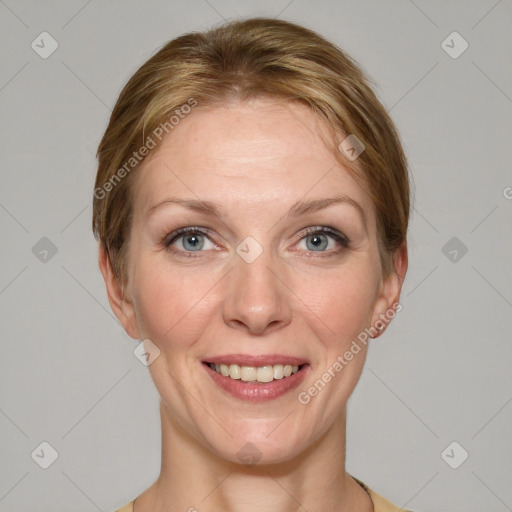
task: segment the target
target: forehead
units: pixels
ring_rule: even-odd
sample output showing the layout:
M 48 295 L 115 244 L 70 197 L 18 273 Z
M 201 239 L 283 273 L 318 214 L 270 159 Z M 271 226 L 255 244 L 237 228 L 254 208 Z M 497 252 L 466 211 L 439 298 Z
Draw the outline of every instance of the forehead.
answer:
M 136 181 L 136 211 L 145 210 L 169 194 L 230 203 L 242 202 L 255 207 L 264 207 L 277 201 L 291 204 L 305 197 L 322 197 L 338 193 L 350 196 L 368 210 L 372 209 L 371 200 L 335 155 L 334 150 L 338 142 L 325 122 L 305 105 L 269 99 L 258 99 L 202 109 L 197 107 L 173 128 L 158 147 L 149 154 L 138 170 Z M 345 137 L 340 133 L 339 140 Z

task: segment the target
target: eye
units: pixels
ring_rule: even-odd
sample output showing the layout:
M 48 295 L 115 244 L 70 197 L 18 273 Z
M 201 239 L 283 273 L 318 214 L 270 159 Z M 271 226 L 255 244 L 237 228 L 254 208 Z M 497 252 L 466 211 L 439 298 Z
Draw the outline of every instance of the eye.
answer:
M 211 240 L 207 236 L 208 231 L 202 228 L 192 227 L 187 227 L 185 228 L 180 228 L 169 235 L 164 241 L 165 247 L 172 251 L 184 253 L 199 252 L 215 248 L 215 246 Z
M 165 247 L 170 251 L 188 257 L 194 257 L 193 252 L 198 253 L 216 248 L 216 246 L 209 237 L 210 230 L 206 228 L 194 227 L 185 227 L 176 230 L 166 237 L 162 242 Z M 318 226 L 308 228 L 301 233 L 301 239 L 299 243 L 299 248 L 309 252 L 326 253 L 325 256 L 335 255 L 341 252 L 345 248 L 349 247 L 350 241 L 346 236 L 334 229 L 326 226 Z
M 299 245 L 304 242 L 306 244 L 302 248 L 311 252 L 319 252 L 338 253 L 341 249 L 336 249 L 337 245 L 345 248 L 349 248 L 350 241 L 346 236 L 331 228 L 324 226 L 310 227 L 302 233 L 301 232 L 302 237 Z

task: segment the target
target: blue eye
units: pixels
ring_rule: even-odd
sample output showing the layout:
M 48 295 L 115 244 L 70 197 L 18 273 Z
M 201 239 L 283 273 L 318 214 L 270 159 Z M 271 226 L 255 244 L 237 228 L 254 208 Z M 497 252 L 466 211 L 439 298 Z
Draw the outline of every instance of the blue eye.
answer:
M 328 227 L 315 227 L 307 229 L 303 235 L 301 242 L 306 241 L 306 250 L 313 252 L 327 252 L 328 249 L 336 249 L 336 245 L 339 244 L 344 248 L 348 248 L 350 241 L 342 234 Z M 334 240 L 334 243 L 329 244 L 329 239 Z
M 169 248 L 177 242 L 180 241 L 178 249 L 187 252 L 199 252 L 203 249 L 210 249 L 214 247 L 214 245 L 203 230 L 198 228 L 191 227 L 189 228 L 182 228 L 173 233 L 173 237 L 165 242 L 165 246 Z M 210 246 L 207 246 L 209 242 Z

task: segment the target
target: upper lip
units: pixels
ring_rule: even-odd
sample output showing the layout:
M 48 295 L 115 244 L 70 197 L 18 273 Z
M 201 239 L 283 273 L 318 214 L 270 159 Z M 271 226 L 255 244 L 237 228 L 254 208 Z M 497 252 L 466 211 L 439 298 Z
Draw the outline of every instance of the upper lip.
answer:
M 288 364 L 295 365 L 299 365 L 307 364 L 307 360 L 293 356 L 288 356 L 280 354 L 252 355 L 242 354 L 227 354 L 225 355 L 213 356 L 205 358 L 202 362 L 217 364 L 236 364 L 240 366 L 260 367 L 267 365 L 276 365 L 280 364 L 284 365 Z

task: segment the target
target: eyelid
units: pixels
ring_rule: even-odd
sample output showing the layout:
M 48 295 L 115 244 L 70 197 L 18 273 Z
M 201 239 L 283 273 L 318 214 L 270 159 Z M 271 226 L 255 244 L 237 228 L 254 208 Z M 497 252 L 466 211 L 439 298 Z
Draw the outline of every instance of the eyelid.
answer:
M 348 246 L 352 241 L 343 233 L 335 229 L 328 226 L 318 225 L 320 226 L 312 226 L 305 229 L 299 234 L 301 241 L 305 236 L 315 234 L 325 234 L 335 239 L 344 246 Z
M 189 226 L 185 227 L 179 228 L 166 235 L 163 239 L 163 244 L 167 247 L 177 239 L 181 238 L 181 236 L 185 235 L 190 232 L 195 233 L 199 233 L 205 235 L 213 244 L 213 240 L 207 235 L 210 235 L 214 232 L 211 229 L 197 226 Z

